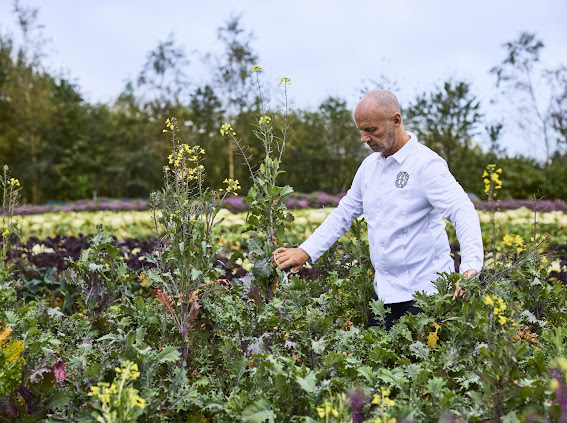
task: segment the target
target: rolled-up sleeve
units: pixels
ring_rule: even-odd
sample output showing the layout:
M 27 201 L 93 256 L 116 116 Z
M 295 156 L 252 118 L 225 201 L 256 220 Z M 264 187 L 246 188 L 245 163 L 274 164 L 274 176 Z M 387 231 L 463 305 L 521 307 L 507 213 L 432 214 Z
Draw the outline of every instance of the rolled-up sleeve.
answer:
M 473 204 L 466 193 L 450 172 L 446 163 L 443 159 L 439 159 L 429 163 L 424 171 L 423 188 L 427 199 L 432 206 L 441 213 L 443 217 L 454 225 L 459 242 L 461 254 L 461 261 L 459 272 L 463 273 L 471 268 L 478 272 L 482 269 L 484 258 L 484 252 L 479 218 Z
M 327 250 L 349 229 L 353 220 L 361 216 L 363 209 L 363 204 L 361 188 L 361 180 L 362 166 L 358 170 L 351 186 L 346 195 L 339 203 L 337 207 L 314 232 L 306 241 L 299 246 L 309 255 L 312 261 L 316 261 Z

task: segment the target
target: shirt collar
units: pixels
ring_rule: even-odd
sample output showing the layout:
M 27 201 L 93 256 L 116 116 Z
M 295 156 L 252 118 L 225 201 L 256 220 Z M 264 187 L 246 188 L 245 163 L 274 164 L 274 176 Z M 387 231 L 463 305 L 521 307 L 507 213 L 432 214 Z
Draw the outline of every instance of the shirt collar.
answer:
M 410 132 L 406 132 L 410 136 L 410 140 L 399 150 L 394 154 L 390 157 L 393 157 L 400 165 L 406 159 L 413 149 L 416 143 L 417 143 L 417 139 L 416 135 Z

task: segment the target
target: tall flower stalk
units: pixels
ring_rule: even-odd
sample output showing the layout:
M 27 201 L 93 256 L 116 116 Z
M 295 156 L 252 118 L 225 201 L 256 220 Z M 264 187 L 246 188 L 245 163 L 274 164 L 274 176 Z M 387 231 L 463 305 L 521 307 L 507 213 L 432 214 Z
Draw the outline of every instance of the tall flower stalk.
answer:
M 281 160 L 285 147 L 289 126 L 288 89 L 291 83 L 290 79 L 286 77 L 279 79 L 283 97 L 283 108 L 277 119 L 282 124 L 277 134 L 274 125 L 275 118 L 267 109 L 260 76 L 262 70 L 261 66 L 255 66 L 250 70 L 254 74 L 259 108 L 259 114 L 257 122 L 254 126 L 253 133 L 262 142 L 264 149 L 264 158 L 255 169 L 252 164 L 247 153 L 247 149 L 237 137 L 236 133 L 228 123 L 224 124 L 220 131 L 222 135 L 231 139 L 244 159 L 249 171 L 253 183 L 247 194 L 246 199 L 250 206 L 246 221 L 248 226 L 245 230 L 258 232 L 262 237 L 251 238 L 248 243 L 249 259 L 254 264 L 253 271 L 257 281 L 265 287 L 268 299 L 272 297 L 277 283 L 271 264 L 271 257 L 273 250 L 284 240 L 284 221 L 293 221 L 293 216 L 287 210 L 285 200 L 294 190 L 289 186 L 277 186 L 277 178 L 282 172 L 280 168 Z
M 3 280 L 7 279 L 10 273 L 10 267 L 7 261 L 7 255 L 11 245 L 10 243 L 12 234 L 19 235 L 19 227 L 21 220 L 15 218 L 14 211 L 19 202 L 21 186 L 19 180 L 11 177 L 8 165 L 4 165 L 2 174 L 0 178 L 0 183 L 2 190 L 2 226 L 0 229 L 2 242 L 0 272 L 0 276 Z
M 156 234 L 159 243 L 154 260 L 156 267 L 148 273 L 150 283 L 154 285 L 154 292 L 158 300 L 172 320 L 180 336 L 183 364 L 187 365 L 191 344 L 190 334 L 195 324 L 200 309 L 199 298 L 200 292 L 214 283 L 224 271 L 216 266 L 216 256 L 222 248 L 218 246 L 219 234 L 215 229 L 218 223 L 216 219 L 222 201 L 229 195 L 235 194 L 240 187 L 238 180 L 225 179 L 226 187 L 215 191 L 204 187 L 205 170 L 202 162 L 205 151 L 200 147 L 180 143 L 177 134 L 177 119 L 167 119 L 164 131 L 171 135 L 172 151 L 168 158 L 169 163 L 164 168 L 164 187 L 162 191 L 153 193 L 151 197 Z
M 496 224 L 495 220 L 496 202 L 497 191 L 502 188 L 502 183 L 499 177 L 502 171 L 501 167 L 497 169 L 495 164 L 488 164 L 482 175 L 484 184 L 484 193 L 486 194 L 487 198 L 491 205 L 490 209 L 491 213 L 492 241 L 492 250 L 493 259 L 496 252 Z

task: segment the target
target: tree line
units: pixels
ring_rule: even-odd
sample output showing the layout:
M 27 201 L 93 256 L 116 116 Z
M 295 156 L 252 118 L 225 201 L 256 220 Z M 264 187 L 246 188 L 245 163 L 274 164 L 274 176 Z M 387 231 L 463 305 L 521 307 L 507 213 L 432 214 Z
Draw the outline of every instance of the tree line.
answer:
M 220 136 L 219 129 L 224 122 L 231 122 L 253 162 L 261 156 L 262 146 L 251 132 L 260 112 L 249 69 L 261 62 L 253 47 L 253 35 L 244 29 L 238 16 L 218 28 L 218 39 L 225 49 L 219 56 L 207 55 L 212 77 L 208 81 L 196 85 L 190 76 L 190 58 L 171 36 L 148 53 L 146 62 L 136 78 L 128 82 L 116 100 L 107 104 L 94 104 L 84 100 L 78 86 L 67 77 L 44 67 L 44 44 L 37 10 L 16 4 L 14 9 L 22 35 L 19 43 L 11 36 L 0 33 L 0 161 L 7 164 L 23 184 L 23 201 L 36 204 L 51 200 L 69 200 L 94 197 L 139 198 L 162 186 L 163 172 L 171 146 L 170 139 L 162 132 L 166 118 L 174 116 L 178 119 L 181 140 L 191 145 L 199 145 L 206 150 L 204 165 L 207 173 L 207 183 L 216 188 L 227 177 L 240 179 L 244 191 L 248 188 L 247 169 L 232 144 Z M 415 132 L 420 140 L 447 160 L 451 170 L 466 190 L 482 198 L 484 186 L 481 175 L 486 165 L 492 162 L 504 169 L 502 197 L 525 198 L 567 198 L 567 154 L 567 67 L 547 68 L 539 62 L 545 45 L 535 34 L 523 33 L 517 39 L 504 45 L 502 61 L 494 66 L 495 96 L 515 106 L 515 121 L 545 154 L 545 160 L 509 154 L 499 145 L 505 124 L 487 119 L 470 83 L 454 78 L 430 89 L 403 106 L 402 114 L 407 128 Z M 288 184 L 301 192 L 323 191 L 332 194 L 347 191 L 359 163 L 370 153 L 362 144 L 345 98 L 329 97 L 313 110 L 290 110 L 291 127 L 282 160 L 281 184 Z M 368 88 L 390 88 L 385 77 L 368 82 Z M 479 141 L 483 136 L 490 140 L 489 148 L 483 147 Z

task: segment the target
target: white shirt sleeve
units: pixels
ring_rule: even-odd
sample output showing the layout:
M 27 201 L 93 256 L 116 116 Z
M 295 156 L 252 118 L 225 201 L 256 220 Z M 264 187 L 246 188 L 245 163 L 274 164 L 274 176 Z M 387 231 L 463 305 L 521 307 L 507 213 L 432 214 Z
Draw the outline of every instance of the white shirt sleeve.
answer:
M 466 193 L 450 172 L 446 163 L 443 159 L 439 158 L 428 163 L 424 171 L 424 190 L 427 199 L 432 206 L 440 212 L 443 217 L 452 223 L 455 228 L 460 245 L 461 257 L 460 274 L 472 268 L 478 272 L 483 268 L 484 253 L 479 218 L 474 206 Z
M 352 184 L 345 197 L 339 202 L 338 206 L 325 220 L 304 243 L 298 247 L 302 249 L 308 254 L 313 262 L 317 260 L 322 255 L 350 228 L 352 221 L 360 216 L 363 211 L 363 204 L 361 186 L 361 166 L 358 170 Z

